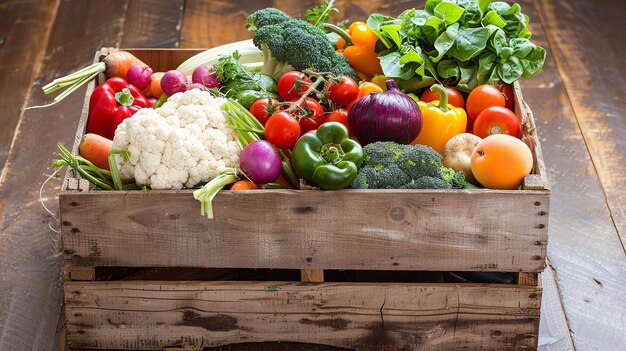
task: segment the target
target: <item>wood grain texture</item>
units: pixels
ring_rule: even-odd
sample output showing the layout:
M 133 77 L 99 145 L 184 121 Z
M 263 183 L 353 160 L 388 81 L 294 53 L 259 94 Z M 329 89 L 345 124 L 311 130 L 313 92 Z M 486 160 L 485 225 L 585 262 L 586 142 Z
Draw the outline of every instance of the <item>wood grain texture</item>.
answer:
M 4 166 L 21 112 L 21 108 L 34 79 L 37 75 L 46 46 L 48 34 L 48 28 L 52 25 L 59 0 L 43 0 L 31 1 L 4 1 L 0 3 L 0 76 L 3 82 L 0 86 L 0 135 L 0 172 Z
M 232 42 L 251 38 L 252 34 L 245 29 L 245 20 L 248 15 L 256 10 L 268 7 L 275 7 L 292 16 L 301 17 L 307 9 L 317 5 L 321 1 L 308 0 L 304 1 L 294 0 L 264 0 L 258 1 L 192 0 L 186 2 L 183 28 L 180 46 L 184 48 L 209 48 Z M 423 5 L 424 1 L 413 1 L 405 0 L 399 1 L 363 0 L 349 1 L 339 0 L 334 5 L 341 11 L 332 17 L 334 21 L 341 21 L 347 19 L 364 21 L 370 13 L 378 12 L 391 15 L 397 15 L 406 9 Z
M 39 185 L 51 171 L 49 167 L 57 142 L 71 143 L 85 92 L 84 87 L 57 106 L 41 110 L 30 110 L 22 113 L 14 142 L 7 158 L 11 171 L 5 174 L 4 182 L 0 186 L 0 206 L 3 210 L 0 219 L 0 315 L 0 350 L 52 350 L 55 346 L 55 334 L 62 299 L 61 288 L 61 258 L 59 254 L 58 239 L 48 226 L 49 222 L 55 225 L 54 220 L 44 211 L 39 202 Z M 40 90 L 41 85 L 60 75 L 67 74 L 92 62 L 94 53 L 99 47 L 119 44 L 119 38 L 124 16 L 124 1 L 62 1 L 59 5 L 54 23 L 51 29 L 44 58 L 38 75 L 26 101 L 26 105 L 37 105 L 51 101 Z M 43 201 L 54 211 L 58 210 L 53 201 L 59 188 L 50 186 L 43 193 Z
M 331 269 L 435 270 L 482 271 L 540 271 L 543 267 L 546 247 L 549 194 L 542 191 L 427 191 L 343 190 L 321 194 L 316 191 L 267 190 L 262 192 L 244 192 L 222 191 L 213 201 L 214 219 L 210 220 L 198 214 L 198 204 L 189 191 L 112 192 L 62 193 L 60 197 L 64 251 L 68 264 L 102 266 L 161 267 Z M 283 214 L 280 221 L 262 220 L 258 218 L 272 218 L 275 213 Z M 345 217 L 345 208 L 361 209 Z M 92 211 L 96 207 L 107 211 Z
M 592 2 L 563 2 L 550 0 L 539 4 L 539 17 L 551 47 L 559 74 L 563 81 L 564 87 L 595 169 L 601 182 L 611 215 L 626 255 L 626 192 L 624 188 L 626 181 L 626 120 L 623 108 L 626 103 L 626 81 L 624 73 L 626 69 L 626 47 L 615 43 L 625 43 L 624 32 L 614 30 L 623 24 L 623 19 L 626 15 L 626 9 L 622 1 L 616 0 L 605 1 L 600 7 Z M 581 52 L 580 47 L 586 48 Z
M 252 34 L 245 28 L 245 20 L 249 14 L 259 9 L 272 6 L 272 1 L 265 0 L 259 1 L 195 0 L 186 1 L 185 8 L 185 14 L 180 46 L 183 48 L 209 48 L 232 42 L 251 38 Z
M 165 1 L 153 0 L 130 0 L 126 14 L 120 47 L 125 48 L 145 47 L 158 48 L 177 47 L 179 44 L 184 11 L 184 0 L 169 0 Z
M 306 270 L 301 270 L 301 281 L 304 282 L 324 282 L 324 271 L 322 270 L 318 270 L 304 269 Z
M 541 284 L 543 290 L 539 331 L 539 351 L 570 351 L 575 350 L 573 344 L 560 295 L 557 284 L 556 278 L 549 262 L 547 266 L 540 276 Z
M 72 282 L 65 284 L 68 321 L 68 347 L 160 350 L 165 346 L 194 350 L 237 342 L 258 342 L 269 341 L 302 342 L 331 345 L 359 350 L 464 350 L 471 349 L 492 350 L 535 350 L 537 337 L 536 331 L 539 315 L 540 288 L 504 285 L 406 284 L 311 284 L 270 282 Z
M 608 208 L 602 185 L 595 170 L 572 106 L 556 66 L 556 57 L 549 46 L 535 7 L 531 1 L 522 1 L 522 11 L 529 16 L 534 41 L 548 50 L 545 66 L 538 76 L 522 82 L 525 100 L 533 111 L 548 173 L 551 190 L 550 225 L 548 251 L 548 257 L 554 268 L 566 315 L 575 345 L 578 350 L 622 350 L 626 342 L 626 326 L 623 322 L 626 307 L 623 302 L 623 288 L 626 284 L 626 259 Z M 550 351 L 550 345 L 570 337 L 562 334 L 546 344 L 545 349 Z M 582 48 L 561 59 L 566 60 L 575 55 L 582 55 Z M 536 2 L 537 8 L 541 9 L 545 2 Z M 589 12 L 580 12 L 579 16 L 587 16 Z M 614 10 L 607 5 L 606 9 L 609 13 Z

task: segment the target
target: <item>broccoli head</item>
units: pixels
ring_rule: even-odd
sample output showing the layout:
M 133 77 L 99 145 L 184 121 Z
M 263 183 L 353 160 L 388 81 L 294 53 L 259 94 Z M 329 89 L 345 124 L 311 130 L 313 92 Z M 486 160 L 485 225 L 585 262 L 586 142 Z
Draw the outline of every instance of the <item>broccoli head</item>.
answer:
M 277 80 L 286 72 L 294 69 L 299 70 L 312 69 L 319 72 L 330 72 L 340 75 L 345 75 L 358 81 L 359 79 L 355 71 L 349 64 L 347 59 L 335 51 L 334 47 L 327 37 L 323 30 L 305 21 L 293 18 L 274 8 L 267 8 L 253 13 L 247 18 L 246 27 L 250 30 L 254 30 L 253 44 L 263 51 L 264 63 L 262 72 L 271 76 Z
M 363 150 L 365 155 L 363 163 L 356 178 L 352 184 L 352 188 L 359 189 L 441 189 L 462 188 L 465 176 L 463 172 L 457 172 L 442 165 L 440 155 L 430 147 L 422 145 L 403 145 L 392 142 L 376 142 L 364 146 Z

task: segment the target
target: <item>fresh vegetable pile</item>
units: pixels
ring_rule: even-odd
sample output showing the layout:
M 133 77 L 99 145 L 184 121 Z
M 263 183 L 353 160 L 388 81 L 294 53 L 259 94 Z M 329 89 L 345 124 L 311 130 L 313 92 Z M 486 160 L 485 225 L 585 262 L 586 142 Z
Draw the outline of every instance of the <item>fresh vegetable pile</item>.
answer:
M 344 28 L 327 22 L 335 10 L 332 0 L 308 11 L 302 21 L 271 7 L 251 13 L 244 26 L 254 34 L 252 39 L 214 48 L 192 57 L 176 69 L 158 73 L 126 51 L 111 53 L 100 62 L 44 86 L 45 93 L 68 88 L 52 102 L 56 103 L 103 71 L 108 79 L 96 88 L 90 97 L 87 130 L 79 148 L 80 156 L 73 156 L 63 145 L 59 145 L 61 160 L 55 162 L 55 167 L 69 166 L 100 190 L 195 189 L 193 196 L 201 202 L 201 213 L 212 219 L 211 199 L 226 185 L 232 190 L 271 189 L 437 189 L 474 188 L 517 189 L 533 167 L 533 156 L 528 146 L 521 140 L 521 122 L 514 112 L 512 83 L 520 77 L 529 77 L 541 71 L 546 50 L 529 42 L 528 18 L 517 5 L 479 0 L 427 0 L 424 9 L 409 9 L 395 18 L 373 13 L 365 22 L 355 22 Z

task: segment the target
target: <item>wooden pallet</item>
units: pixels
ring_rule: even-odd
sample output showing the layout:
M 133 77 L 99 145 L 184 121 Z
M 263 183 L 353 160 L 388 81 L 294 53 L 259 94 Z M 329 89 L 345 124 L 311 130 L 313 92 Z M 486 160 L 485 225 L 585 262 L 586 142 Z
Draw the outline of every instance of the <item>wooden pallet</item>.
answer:
M 523 125 L 524 140 L 532 149 L 535 161 L 533 173 L 525 179 L 522 191 L 478 190 L 362 190 L 316 191 L 298 190 L 222 191 L 213 202 L 215 219 L 209 220 L 199 215 L 199 206 L 190 191 L 108 192 L 89 191 L 89 184 L 69 171 L 60 200 L 65 273 L 65 297 L 69 348 L 79 349 L 200 350 L 204 347 L 237 343 L 274 341 L 322 344 L 360 350 L 458 350 L 463 349 L 512 350 L 536 349 L 541 295 L 538 274 L 545 266 L 550 196 L 533 118 L 515 83 L 516 112 Z M 133 53 L 156 70 L 172 69 L 197 50 L 133 50 Z M 480 272 L 506 272 L 513 275 L 511 283 L 481 283 Z M 78 128 L 77 142 L 84 133 L 87 118 L 85 110 Z M 94 86 L 89 86 L 86 101 Z

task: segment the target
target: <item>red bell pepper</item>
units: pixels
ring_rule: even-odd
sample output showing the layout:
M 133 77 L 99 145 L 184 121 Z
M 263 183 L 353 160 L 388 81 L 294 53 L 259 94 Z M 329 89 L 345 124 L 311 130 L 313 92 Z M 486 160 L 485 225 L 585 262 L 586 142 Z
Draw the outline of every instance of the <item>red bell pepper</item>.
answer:
M 87 133 L 94 133 L 112 140 L 117 126 L 125 119 L 131 116 L 142 108 L 151 107 L 150 103 L 140 90 L 128 83 L 125 79 L 118 77 L 114 77 L 109 79 L 94 90 L 91 96 L 89 104 L 89 116 L 87 128 Z

